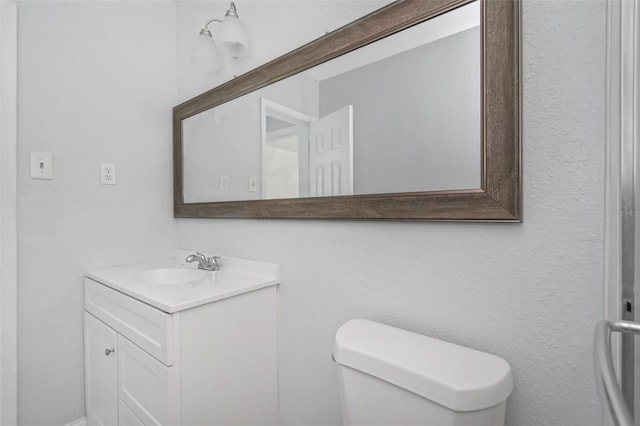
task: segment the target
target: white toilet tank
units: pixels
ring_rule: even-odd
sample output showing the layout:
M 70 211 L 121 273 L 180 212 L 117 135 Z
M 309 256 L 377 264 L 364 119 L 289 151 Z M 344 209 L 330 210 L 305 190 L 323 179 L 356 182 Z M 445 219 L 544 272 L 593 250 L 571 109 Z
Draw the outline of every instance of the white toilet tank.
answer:
M 440 426 L 467 425 L 479 426 L 483 425 L 498 426 L 504 424 L 506 401 L 513 388 L 510 366 L 505 360 L 493 355 L 368 320 L 355 319 L 346 323 L 337 331 L 333 357 L 339 366 L 343 425 L 375 426 L 436 425 Z

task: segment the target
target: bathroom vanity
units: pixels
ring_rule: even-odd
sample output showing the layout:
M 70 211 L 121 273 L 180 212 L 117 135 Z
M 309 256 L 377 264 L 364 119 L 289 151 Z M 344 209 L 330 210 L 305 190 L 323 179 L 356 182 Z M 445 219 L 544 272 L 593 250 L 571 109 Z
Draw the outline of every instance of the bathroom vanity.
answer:
M 279 266 L 233 258 L 222 258 L 220 272 L 201 271 L 183 261 L 191 252 L 179 251 L 173 260 L 88 271 L 85 281 L 85 357 L 86 409 L 88 425 L 277 425 L 277 285 L 279 281 Z

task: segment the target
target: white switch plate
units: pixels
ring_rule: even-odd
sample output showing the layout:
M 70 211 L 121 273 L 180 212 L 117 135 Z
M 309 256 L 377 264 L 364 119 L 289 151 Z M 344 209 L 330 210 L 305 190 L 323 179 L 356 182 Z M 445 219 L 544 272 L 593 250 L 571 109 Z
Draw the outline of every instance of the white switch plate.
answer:
M 116 167 L 114 163 L 110 163 L 100 162 L 100 183 L 106 185 L 116 185 Z
M 257 180 L 255 176 L 249 176 L 248 183 L 248 191 L 253 193 L 257 192 Z
M 48 152 L 31 151 L 30 156 L 30 177 L 36 179 L 42 179 L 53 180 L 53 154 Z
M 229 179 L 227 175 L 220 175 L 219 178 L 219 188 L 220 190 L 225 192 L 229 190 Z

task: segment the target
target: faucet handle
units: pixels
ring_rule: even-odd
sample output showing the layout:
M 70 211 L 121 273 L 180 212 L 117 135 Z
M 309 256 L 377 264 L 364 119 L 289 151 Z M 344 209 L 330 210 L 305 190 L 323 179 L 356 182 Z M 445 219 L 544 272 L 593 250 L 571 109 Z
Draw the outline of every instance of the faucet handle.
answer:
M 220 269 L 220 265 L 219 265 L 218 261 L 220 258 L 220 256 L 212 256 L 206 260 L 209 266 L 213 268 L 214 271 L 216 271 Z

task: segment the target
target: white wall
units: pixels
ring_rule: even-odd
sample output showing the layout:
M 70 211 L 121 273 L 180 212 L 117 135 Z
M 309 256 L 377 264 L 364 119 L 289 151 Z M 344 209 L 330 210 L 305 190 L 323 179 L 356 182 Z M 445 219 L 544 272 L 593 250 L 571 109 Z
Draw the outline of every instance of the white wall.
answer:
M 280 291 L 280 404 L 283 425 L 327 425 L 339 422 L 339 406 L 335 368 L 330 359 L 334 334 L 338 326 L 348 319 L 358 317 L 374 319 L 497 354 L 511 362 L 516 386 L 507 411 L 507 423 L 516 425 L 576 425 L 599 424 L 600 412 L 592 376 L 591 343 L 593 325 L 602 317 L 604 81 L 605 2 L 523 0 L 523 50 L 524 224 L 378 223 L 332 221 L 178 220 L 179 246 L 282 264 L 283 281 Z M 286 45 L 308 40 L 312 28 L 285 25 L 291 15 L 280 9 L 278 15 L 264 15 L 271 29 L 260 32 L 261 54 L 281 55 Z M 179 83 L 183 95 L 194 89 L 181 73 Z M 324 24 L 338 16 L 317 13 L 316 19 Z M 179 20 L 179 62 L 182 56 L 180 40 L 185 30 Z
M 193 43 L 200 30 L 208 20 L 214 18 L 223 19 L 230 2 L 226 0 L 203 1 L 199 0 L 177 1 L 178 86 L 179 102 L 185 101 L 230 79 L 235 75 L 240 75 L 254 68 L 319 37 L 379 8 L 393 0 L 268 0 L 244 0 L 236 3 L 238 14 L 246 29 L 251 45 L 249 54 L 241 59 L 227 62 L 224 70 L 214 73 L 204 73 L 191 66 L 189 59 Z M 219 27 L 214 23 L 210 27 L 215 38 Z
M 175 246 L 175 223 L 172 216 L 171 108 L 176 102 L 175 4 L 171 2 L 30 2 L 19 2 L 19 143 L 18 166 L 19 204 L 19 287 L 18 291 L 19 363 L 19 423 L 26 425 L 62 425 L 84 416 L 83 335 L 82 329 L 83 277 L 86 268 L 118 264 L 166 256 Z M 28 168 L 30 150 L 52 151 L 54 155 L 54 181 L 30 180 Z M 99 161 L 115 162 L 117 166 L 117 186 L 99 185 Z
M 320 116 L 325 116 L 349 104 L 353 105 L 353 158 L 354 194 L 361 194 L 481 188 L 480 59 L 480 28 L 477 26 L 325 80 L 320 83 Z
M 0 354 L 0 424 L 16 424 L 17 420 L 17 178 L 16 167 L 17 145 L 17 5 L 10 1 L 1 1 L 0 7 L 0 208 Z

